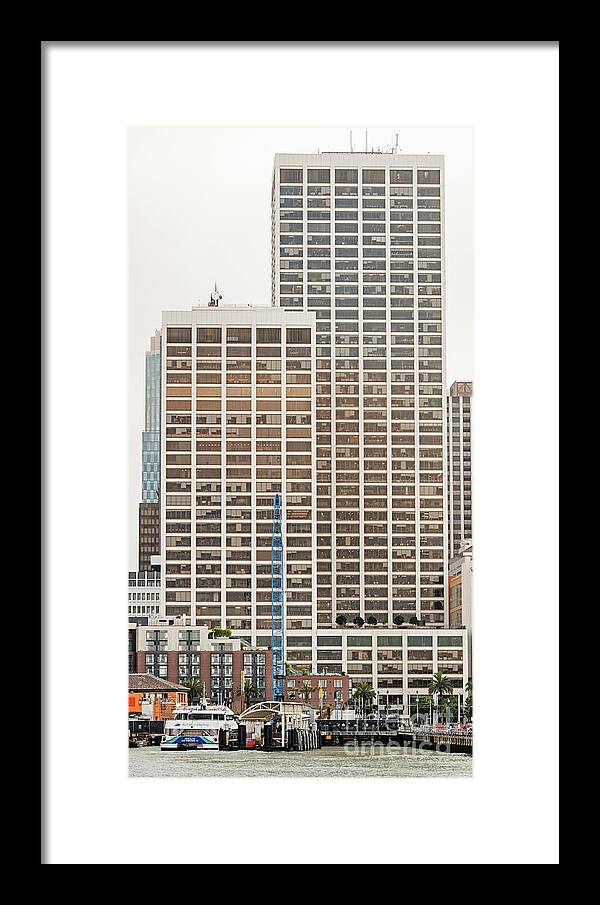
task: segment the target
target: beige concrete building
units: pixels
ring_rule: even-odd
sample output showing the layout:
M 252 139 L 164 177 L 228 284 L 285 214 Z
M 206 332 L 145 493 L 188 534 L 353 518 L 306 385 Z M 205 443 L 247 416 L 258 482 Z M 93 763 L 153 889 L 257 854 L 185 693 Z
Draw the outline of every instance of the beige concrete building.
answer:
M 191 624 L 226 627 L 250 642 L 258 631 L 271 629 L 271 538 L 274 494 L 283 495 L 283 534 L 285 549 L 288 626 L 309 630 L 316 620 L 316 534 L 314 421 L 315 417 L 315 314 L 268 307 L 209 307 L 205 305 L 186 311 L 163 312 L 161 464 L 161 544 L 164 615 L 182 617 Z
M 447 433 L 448 508 L 448 555 L 449 559 L 457 555 L 463 543 L 472 539 L 472 503 L 471 438 L 473 381 L 455 381 L 450 388 L 446 401 Z
M 334 626 L 337 615 L 371 617 L 391 628 L 395 616 L 415 617 L 432 626 L 444 625 L 447 581 L 446 500 L 444 249 L 444 158 L 436 155 L 411 156 L 389 153 L 276 154 L 272 181 L 272 305 L 316 316 L 317 627 Z

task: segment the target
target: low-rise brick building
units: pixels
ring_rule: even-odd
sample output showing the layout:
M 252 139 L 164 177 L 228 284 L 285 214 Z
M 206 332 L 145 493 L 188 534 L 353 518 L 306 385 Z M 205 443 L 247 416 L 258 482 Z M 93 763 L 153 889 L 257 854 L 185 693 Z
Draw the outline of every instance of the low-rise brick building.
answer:
M 128 681 L 129 692 L 128 711 L 131 714 L 135 713 L 153 720 L 169 719 L 176 707 L 187 704 L 189 695 L 188 689 L 176 683 L 170 682 L 148 673 L 130 673 Z
M 197 679 L 207 700 L 213 703 L 225 703 L 237 713 L 250 703 L 272 699 L 271 650 L 250 645 L 238 638 L 210 637 L 211 632 L 207 626 L 190 627 L 177 620 L 150 620 L 144 625 L 129 625 L 130 635 L 135 631 L 135 640 L 130 640 L 130 645 L 135 645 L 135 667 L 137 672 L 150 674 L 174 683 L 180 683 L 185 680 Z M 248 701 L 242 696 L 241 690 L 247 682 L 252 690 Z

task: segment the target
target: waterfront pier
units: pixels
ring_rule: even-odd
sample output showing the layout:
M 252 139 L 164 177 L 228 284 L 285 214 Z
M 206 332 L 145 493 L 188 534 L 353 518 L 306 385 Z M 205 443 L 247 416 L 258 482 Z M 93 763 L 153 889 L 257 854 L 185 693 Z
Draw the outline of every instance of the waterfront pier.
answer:
M 317 727 L 320 738 L 321 746 L 337 746 L 351 744 L 363 745 L 374 744 L 396 744 L 440 752 L 472 754 L 472 735 L 467 732 L 456 731 L 450 732 L 440 729 L 415 729 L 406 721 L 400 718 L 387 720 L 375 719 L 317 720 Z
M 299 702 L 268 701 L 255 704 L 243 711 L 240 715 L 237 733 L 233 733 L 230 738 L 220 737 L 220 747 L 235 749 L 251 748 L 267 751 L 300 751 L 313 750 L 321 747 L 321 739 L 312 708 Z
M 417 730 L 413 733 L 414 737 L 413 742 L 414 746 L 422 749 L 448 753 L 460 753 L 472 755 L 473 746 L 472 735 L 470 732 L 450 731 L 431 729 L 433 730 Z
M 141 718 L 129 718 L 128 746 L 131 748 L 159 745 L 164 731 L 164 720 L 153 720 Z

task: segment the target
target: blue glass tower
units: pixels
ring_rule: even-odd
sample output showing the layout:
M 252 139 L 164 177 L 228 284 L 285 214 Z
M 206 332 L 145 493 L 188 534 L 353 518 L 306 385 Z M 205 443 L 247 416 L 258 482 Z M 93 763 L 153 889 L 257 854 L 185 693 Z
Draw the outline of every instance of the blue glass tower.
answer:
M 161 374 L 161 339 L 160 334 L 158 330 L 151 339 L 150 351 L 146 352 L 145 377 L 145 429 L 142 434 L 142 502 L 157 502 L 159 497 L 160 473 L 160 396 Z

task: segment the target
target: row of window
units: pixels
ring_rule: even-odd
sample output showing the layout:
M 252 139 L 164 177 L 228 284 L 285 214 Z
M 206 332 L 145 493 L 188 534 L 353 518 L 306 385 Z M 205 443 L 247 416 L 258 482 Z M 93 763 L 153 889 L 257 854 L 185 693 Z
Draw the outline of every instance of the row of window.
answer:
M 359 208 L 358 189 L 345 188 L 336 190 L 333 205 L 329 192 L 320 191 L 317 196 L 310 192 L 305 205 L 302 191 L 295 192 L 293 198 L 286 192 L 282 192 L 279 202 L 280 215 L 282 211 L 305 209 L 309 211 L 328 210 L 354 210 Z M 365 211 L 385 209 L 387 204 L 390 210 L 414 210 L 413 191 L 409 188 L 393 192 L 390 198 L 386 200 L 384 192 L 377 193 L 374 197 L 372 191 L 368 188 L 363 191 L 362 203 L 360 207 Z M 417 193 L 417 209 L 441 210 L 441 200 L 439 190 L 437 190 L 437 197 L 423 197 L 423 192 L 420 188 Z
M 388 181 L 390 185 L 402 184 L 407 185 L 413 184 L 414 173 L 412 169 L 405 169 L 361 168 L 361 183 L 381 185 L 386 184 L 386 171 L 388 175 Z M 306 183 L 311 184 L 330 184 L 332 172 L 330 168 L 306 168 Z M 304 182 L 304 172 L 302 168 L 281 167 L 279 171 L 279 183 L 300 184 Z M 334 168 L 334 183 L 339 184 L 358 184 L 359 168 Z M 439 185 L 441 170 L 437 169 L 417 169 L 417 185 Z
M 196 343 L 221 344 L 224 330 L 219 326 L 196 328 Z M 256 343 L 275 344 L 280 344 L 282 329 L 278 327 L 262 327 L 256 326 L 255 331 Z M 252 343 L 253 327 L 226 327 L 226 343 Z M 167 326 L 167 343 L 192 343 L 192 327 L 175 327 Z M 311 343 L 311 332 L 310 328 L 286 328 L 286 342 L 292 344 Z
M 390 184 L 387 188 L 384 184 L 365 183 L 362 188 L 363 206 L 375 206 L 381 203 L 388 194 L 390 198 L 390 205 L 401 206 L 407 203 L 412 204 L 412 199 L 414 195 L 414 188 L 412 184 Z M 359 193 L 358 184 L 336 184 L 332 191 L 330 184 L 324 183 L 318 184 L 308 184 L 306 192 L 308 206 L 318 206 L 323 203 L 328 203 L 332 193 L 336 200 L 336 206 L 343 206 L 346 198 L 348 204 L 353 204 Z M 304 189 L 302 184 L 280 184 L 279 206 L 286 206 L 285 201 L 301 202 L 304 195 Z M 423 203 L 423 199 L 429 198 L 436 199 L 441 198 L 441 190 L 439 185 L 435 184 L 428 185 L 423 183 L 417 186 L 416 193 L 419 205 Z M 408 202 L 403 199 L 410 199 Z

